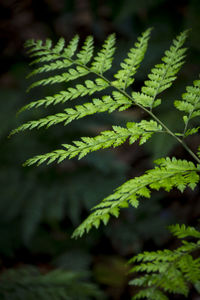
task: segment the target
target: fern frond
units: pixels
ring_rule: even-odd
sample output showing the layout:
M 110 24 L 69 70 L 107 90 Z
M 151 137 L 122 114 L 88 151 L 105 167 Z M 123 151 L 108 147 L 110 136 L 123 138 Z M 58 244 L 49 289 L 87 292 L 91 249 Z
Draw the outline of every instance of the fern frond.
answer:
M 189 255 L 184 255 L 178 262 L 177 264 L 187 281 L 192 283 L 193 284 L 194 284 L 199 281 L 200 281 L 200 258 L 195 259 L 194 260 L 192 256 L 188 254 Z
M 77 61 L 81 63 L 82 64 L 86 65 L 91 59 L 93 55 L 93 51 L 94 47 L 93 46 L 93 38 L 92 36 L 88 36 L 86 39 L 81 51 L 77 54 Z
M 194 251 L 199 250 L 200 246 L 199 240 L 195 243 L 191 242 L 183 241 L 183 245 L 174 250 L 165 249 L 154 252 L 146 252 L 138 254 L 129 261 L 131 263 L 138 264 L 133 267 L 130 272 L 145 272 L 148 274 L 143 274 L 141 277 L 131 280 L 130 284 L 144 288 L 140 291 L 131 299 L 139 299 L 143 296 L 146 299 L 157 299 L 157 292 L 161 292 L 166 298 L 163 299 L 169 299 L 164 293 L 175 293 L 187 296 L 189 292 L 189 285 L 198 283 L 200 279 L 200 258 L 194 259 L 191 254 Z M 200 237 L 200 232 L 194 228 L 176 224 L 169 228 L 180 237 L 192 236 L 199 239 Z
M 95 75 L 95 80 L 84 80 L 84 84 L 78 84 L 53 96 L 38 100 L 24 106 L 21 111 L 42 106 L 53 105 L 88 95 L 92 95 L 96 92 L 110 88 L 110 96 L 93 97 L 91 101 L 71 108 L 66 108 L 64 112 L 27 122 L 11 132 L 11 135 L 27 129 L 39 128 L 44 126 L 48 127 L 62 122 L 66 125 L 74 120 L 90 115 L 106 111 L 110 113 L 115 110 L 123 111 L 133 105 L 143 109 L 151 119 L 136 123 L 132 122 L 127 123 L 126 127 L 113 126 L 111 130 L 104 131 L 95 137 L 82 137 L 80 141 L 75 141 L 71 144 L 63 144 L 63 149 L 57 150 L 31 158 L 24 165 L 41 164 L 45 162 L 49 164 L 55 161 L 60 162 L 67 158 L 71 159 L 76 156 L 80 159 L 89 153 L 101 149 L 118 146 L 128 140 L 130 144 L 138 140 L 140 145 L 146 142 L 154 133 L 164 132 L 175 138 L 193 157 L 199 163 L 198 157 L 180 140 L 180 136 L 196 133 L 199 127 L 189 129 L 185 128 L 184 134 L 174 133 L 152 113 L 152 108 L 157 106 L 162 102 L 156 96 L 171 86 L 184 60 L 186 49 L 182 47 L 187 35 L 187 30 L 180 34 L 173 42 L 170 48 L 166 51 L 161 64 L 156 65 L 151 71 L 140 92 L 132 92 L 131 96 L 126 89 L 133 83 L 135 74 L 145 54 L 151 30 L 147 29 L 141 36 L 135 44 L 135 48 L 131 48 L 126 59 L 121 63 L 121 67 L 114 76 L 114 81 L 111 81 L 102 74 L 111 69 L 115 46 L 115 35 L 110 35 L 89 66 L 93 53 L 93 37 L 88 37 L 77 55 L 73 58 L 78 46 L 78 39 L 77 35 L 66 48 L 64 40 L 60 39 L 54 48 L 50 40 L 45 43 L 41 41 L 30 41 L 26 44 L 30 49 L 31 56 L 36 58 L 33 63 L 44 63 L 42 66 L 33 71 L 31 75 L 66 68 L 64 73 L 48 77 L 33 83 L 29 89 L 38 86 L 71 81 L 86 75 Z M 174 187 L 183 192 L 186 187 L 194 189 L 199 179 L 200 164 L 196 165 L 189 161 L 165 158 L 156 161 L 154 169 L 148 171 L 143 175 L 130 180 L 126 182 L 94 208 L 91 214 L 77 229 L 74 233 L 74 237 L 82 236 L 84 232 L 88 232 L 93 227 L 98 228 L 102 221 L 106 225 L 111 215 L 118 217 L 120 209 L 129 205 L 137 208 L 140 197 L 150 198 L 151 190 L 158 190 L 163 189 L 168 192 Z M 194 82 L 194 87 L 188 87 L 181 103 L 176 101 L 175 105 L 188 113 L 190 119 L 198 115 L 200 110 L 197 102 L 199 98 L 200 80 Z M 141 265 L 137 270 L 154 271 L 164 270 L 168 262 L 174 260 L 176 255 L 170 255 L 159 253 L 159 260 L 154 259 L 155 253 L 145 265 Z M 175 275 L 179 280 L 183 295 L 187 294 L 188 290 L 182 277 L 181 271 L 171 267 L 170 274 L 171 281 Z M 172 288 L 166 278 L 165 286 L 160 283 L 164 290 L 178 292 L 178 287 L 176 280 Z M 193 251 L 195 244 L 184 242 L 179 250 L 183 252 Z M 179 234 L 177 227 L 173 234 Z M 195 110 L 191 111 L 191 105 L 195 106 Z M 153 295 L 150 288 L 148 294 Z M 157 289 L 153 293 L 160 293 Z M 186 124 L 189 119 L 185 119 Z M 156 280 L 152 276 L 151 280 Z M 188 277 L 192 278 L 190 273 Z
M 88 232 L 93 226 L 98 228 L 101 220 L 106 225 L 111 215 L 118 217 L 120 208 L 129 206 L 129 204 L 134 207 L 138 207 L 138 198 L 142 197 L 149 198 L 151 193 L 151 189 L 158 190 L 162 188 L 167 191 L 171 191 L 170 190 L 175 187 L 182 192 L 188 186 L 193 189 L 199 181 L 198 168 L 191 162 L 184 160 L 178 160 L 175 158 L 170 159 L 170 158 L 155 160 L 156 165 L 154 169 L 148 171 L 143 175 L 130 180 L 125 183 L 121 186 L 112 194 L 106 198 L 99 204 L 93 208 L 93 211 L 90 215 L 74 232 L 73 237 L 83 236 L 84 232 Z
M 194 227 L 186 226 L 183 224 L 184 225 L 175 224 L 177 225 L 173 225 L 169 226 L 169 229 L 173 235 L 178 237 L 179 238 L 192 237 L 199 238 L 200 240 L 200 232 L 195 229 Z
M 40 51 L 40 57 L 34 60 L 29 64 L 32 65 L 40 63 L 47 62 L 48 62 L 52 60 L 60 60 L 61 56 L 57 53 L 54 53 L 52 48 L 51 50 L 52 43 L 51 40 L 47 40 L 49 41 L 49 45 L 48 47 L 46 46 L 48 53 L 44 54 L 43 55 Z M 69 43 L 67 47 L 64 50 L 62 56 L 62 58 L 67 59 L 68 57 L 68 59 L 72 57 L 76 51 L 77 50 L 79 38 L 77 34 Z M 30 42 L 28 41 L 27 45 L 26 43 L 25 46 L 26 47 L 32 47 Z M 31 48 L 28 52 L 28 54 L 31 50 L 33 52 L 38 50 L 33 50 L 36 48 Z M 42 45 L 42 41 L 40 41 L 41 43 Z M 33 74 L 37 74 L 37 72 Z M 33 43 L 35 43 L 34 40 Z M 41 56 L 42 55 L 44 56 Z
M 129 138 L 130 145 L 140 138 L 140 144 L 142 144 L 148 140 L 154 132 L 160 132 L 162 128 L 154 120 L 146 121 L 144 120 L 139 123 L 129 122 L 125 128 L 118 126 L 113 126 L 113 130 L 104 131 L 99 135 L 93 138 L 89 137 L 82 137 L 80 141 L 73 141 L 74 145 L 65 144 L 61 145 L 66 149 L 64 150 L 56 150 L 52 152 L 41 155 L 36 156 L 28 160 L 25 164 L 29 166 L 35 164 L 39 165 L 46 161 L 49 164 L 57 160 L 60 162 L 67 158 L 71 159 L 77 155 L 79 159 L 91 152 L 111 147 L 117 147 L 123 143 Z
M 29 91 L 33 88 L 39 86 L 43 85 L 41 86 L 49 85 L 57 83 L 68 82 L 76 79 L 86 75 L 90 72 L 86 69 L 80 66 L 75 67 L 77 68 L 71 68 L 66 72 L 59 75 L 52 76 L 35 82 L 32 85 L 31 83 L 30 87 L 26 90 Z
M 132 92 L 132 96 L 135 102 L 144 107 L 147 107 L 151 109 L 156 106 L 160 105 L 161 101 L 160 99 L 156 99 L 157 95 L 159 94 L 171 86 L 173 82 L 176 78 L 176 75 L 183 64 L 183 60 L 185 56 L 184 54 L 186 50 L 185 48 L 181 48 L 186 39 L 187 35 L 187 31 L 182 32 L 173 42 L 169 50 L 165 51 L 165 55 L 162 59 L 163 63 L 155 65 L 151 72 L 148 76 L 149 80 L 145 81 L 145 85 L 142 87 L 141 92 Z
M 124 97 L 121 102 L 117 102 L 109 96 L 103 96 L 102 99 L 93 99 L 93 101 L 89 103 L 85 103 L 82 105 L 78 105 L 74 107 L 76 108 L 69 108 L 65 109 L 63 113 L 58 113 L 54 115 L 48 115 L 47 117 L 25 123 L 20 126 L 11 132 L 10 136 L 12 135 L 28 129 L 31 130 L 35 128 L 40 128 L 46 126 L 47 128 L 53 125 L 55 125 L 64 122 L 64 126 L 68 124 L 74 120 L 80 119 L 88 115 L 92 115 L 92 114 L 104 112 L 106 111 L 111 112 L 117 109 L 121 109 L 122 110 L 123 108 L 131 105 L 130 100 Z
M 158 290 L 156 290 L 152 288 L 148 288 L 139 292 L 134 296 L 133 295 L 132 300 L 143 299 L 145 298 L 151 300 L 169 300 L 169 299 L 165 294 Z
M 91 95 L 95 93 L 103 90 L 110 86 L 109 85 L 104 79 L 98 78 L 94 80 L 96 81 L 89 80 L 85 80 L 84 85 L 80 84 L 78 84 L 73 88 L 69 88 L 65 91 L 61 91 L 60 93 L 56 94 L 53 96 L 48 96 L 43 99 L 31 102 L 28 104 L 24 106 L 19 110 L 18 114 L 26 110 L 30 110 L 30 109 L 39 107 L 43 105 L 47 107 L 52 104 L 54 105 L 67 102 L 68 100 L 72 100 L 77 98 L 79 97 L 83 97 L 87 95 Z
M 115 50 L 115 34 L 111 34 L 106 40 L 101 49 L 94 58 L 94 60 L 92 64 L 91 70 L 99 74 L 103 74 L 104 73 L 111 68 L 112 64 L 113 57 Z
M 176 253 L 170 250 L 166 249 L 162 251 L 160 250 L 159 250 L 155 252 L 146 252 L 140 253 L 136 256 L 129 260 L 129 263 L 133 263 L 143 261 L 143 262 L 158 261 L 167 261 L 174 260 L 174 256 L 176 256 Z
M 132 48 L 129 50 L 127 58 L 120 64 L 122 69 L 119 70 L 114 76 L 117 80 L 113 81 L 112 84 L 121 89 L 125 89 L 129 86 L 134 82 L 134 78 L 133 77 L 135 74 L 140 64 L 144 57 L 146 50 L 147 50 L 148 42 L 150 35 L 152 29 L 150 28 L 144 32 L 135 44 L 135 48 Z
M 26 52 L 29 53 L 30 57 L 38 57 L 47 56 L 50 54 L 54 54 L 58 58 L 64 47 L 65 43 L 65 42 L 64 38 L 60 38 L 54 48 L 52 48 L 52 44 L 51 40 L 47 39 L 46 42 L 46 44 L 43 44 L 43 41 L 39 40 L 35 42 L 34 40 L 30 40 L 30 43 L 25 44 L 25 47 L 31 48 Z M 36 59 L 32 64 L 37 63 Z
M 94 299 L 102 299 L 103 294 L 96 285 L 85 280 L 85 276 L 82 272 L 77 272 L 67 271 L 59 269 L 51 271 L 45 274 L 41 274 L 38 269 L 30 266 L 28 266 L 18 269 L 9 269 L 2 273 L 0 277 L 0 290 L 1 300 L 13 300 L 17 299 L 24 300 L 29 300 L 27 299 L 36 300 L 38 299 L 43 300 L 50 300 L 48 299 L 60 300 L 64 299 L 68 300 L 75 299 L 79 300 Z
M 45 65 L 36 69 L 30 73 L 28 74 L 27 78 L 28 78 L 37 74 L 51 71 L 63 69 L 68 67 L 72 65 L 74 63 L 66 59 L 63 60 L 56 60 L 56 61 L 49 64 L 45 64 Z
M 64 40 L 62 39 L 59 40 L 57 45 L 51 50 L 44 50 L 36 52 L 31 56 L 38 56 L 49 55 L 53 55 L 57 54 L 59 59 L 66 58 L 62 61 L 60 61 L 47 66 L 45 65 L 33 71 L 29 76 L 48 71 L 55 70 L 56 68 L 56 64 L 58 64 L 60 68 L 66 68 L 73 64 L 78 64 L 75 69 L 69 69 L 68 72 L 58 75 L 46 78 L 39 81 L 35 82 L 29 87 L 28 91 L 33 88 L 37 86 L 65 82 L 76 79 L 82 76 L 86 75 L 91 71 L 83 67 L 92 59 L 93 53 L 93 38 L 90 36 L 88 36 L 85 41 L 84 45 L 78 54 L 76 60 L 70 60 L 75 51 L 78 41 L 77 37 L 74 39 L 69 48 L 64 49 Z M 91 70 L 92 70 L 100 74 L 102 74 L 111 67 L 111 63 L 113 58 L 114 50 L 114 44 L 115 40 L 114 35 L 110 35 L 103 46 L 103 48 L 97 55 L 94 59 Z M 39 60 L 34 62 L 43 62 Z M 34 52 L 36 50 L 30 49 Z M 61 50 L 63 52 L 61 55 Z M 70 51 L 72 47 L 72 51 Z
M 72 58 L 75 53 L 77 49 L 79 40 L 79 36 L 77 35 L 75 35 L 73 39 L 69 42 L 68 46 L 64 49 L 63 53 L 63 57 L 64 56 L 68 58 Z
M 187 114 L 183 116 L 183 118 L 185 125 L 183 136 L 187 136 L 198 132 L 199 128 L 200 127 L 190 129 L 186 129 L 188 128 L 189 121 L 194 118 L 200 116 L 200 80 L 196 80 L 193 82 L 193 86 L 188 86 L 186 87 L 186 91 L 187 92 L 182 95 L 182 100 L 175 100 L 174 104 L 177 109 L 186 113 Z
M 195 127 L 185 130 L 185 134 L 182 135 L 185 136 L 187 137 L 187 136 L 195 134 L 199 132 L 200 128 L 200 126 L 196 127 Z

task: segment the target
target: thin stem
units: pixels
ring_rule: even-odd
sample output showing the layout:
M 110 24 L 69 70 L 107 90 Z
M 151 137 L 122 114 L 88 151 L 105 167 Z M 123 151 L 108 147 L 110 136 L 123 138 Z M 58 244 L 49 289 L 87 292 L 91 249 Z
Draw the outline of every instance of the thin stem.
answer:
M 139 104 L 134 102 L 136 106 L 140 107 L 140 108 L 146 112 L 155 120 L 165 129 L 167 133 L 176 139 L 185 149 L 199 164 L 200 162 L 200 160 L 190 148 L 186 145 L 184 141 L 177 137 L 162 121 L 155 116 L 153 112 L 147 109 Z M 134 101 L 134 99 L 128 94 L 124 91 L 120 89 L 115 86 L 114 86 L 117 90 L 125 96 L 129 98 L 130 100 Z M 103 76 L 101 74 L 101 78 L 105 80 L 112 86 L 113 86 L 112 83 Z M 97 73 L 94 74 L 98 75 Z
M 93 70 L 85 65 L 82 64 L 69 58 L 68 59 L 75 64 L 84 68 L 89 72 L 94 74 L 99 77 L 105 81 L 111 86 L 117 90 L 126 97 L 133 102 L 134 102 L 135 105 L 139 107 L 152 117 L 155 120 L 165 129 L 167 133 L 177 140 L 185 149 L 194 159 L 195 160 L 200 164 L 200 160 L 192 150 L 186 145 L 184 141 L 177 137 L 161 120 L 156 117 L 152 111 L 135 102 L 134 100 L 126 91 L 122 90 L 114 85 L 113 84 L 112 82 L 101 74 L 98 73 Z

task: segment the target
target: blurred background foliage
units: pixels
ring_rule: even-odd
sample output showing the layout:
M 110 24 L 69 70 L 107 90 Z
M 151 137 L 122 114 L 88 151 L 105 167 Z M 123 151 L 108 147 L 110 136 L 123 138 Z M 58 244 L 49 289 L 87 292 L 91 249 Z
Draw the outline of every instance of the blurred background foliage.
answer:
M 113 71 L 117 70 L 120 62 L 139 34 L 148 27 L 154 27 L 147 54 L 143 63 L 137 74 L 133 89 L 138 90 L 153 65 L 159 62 L 164 50 L 168 48 L 173 38 L 181 31 L 187 28 L 192 28 L 187 45 L 189 49 L 186 63 L 173 87 L 163 96 L 164 100 L 159 115 L 174 130 L 180 130 L 182 115 L 179 121 L 172 107 L 173 100 L 181 95 L 186 84 L 191 84 L 198 76 L 200 61 L 200 0 L 139 0 L 34 0 L 0 0 L 0 7 L 0 64 L 0 117 L 1 121 L 0 132 L 0 165 L 0 291 L 1 299 L 86 299 L 131 299 L 132 291 L 128 284 L 126 260 L 140 251 L 169 247 L 173 247 L 174 243 L 168 235 L 166 228 L 168 224 L 179 222 L 195 225 L 200 213 L 199 190 L 192 192 L 188 189 L 183 195 L 174 191 L 169 194 L 159 192 L 147 201 L 142 201 L 138 209 L 124 209 L 119 219 L 113 219 L 107 227 L 103 227 L 78 240 L 72 240 L 70 236 L 77 225 L 88 215 L 91 208 L 115 188 L 129 178 L 139 175 L 152 166 L 152 160 L 165 155 L 173 155 L 190 159 L 183 150 L 174 144 L 173 140 L 162 135 L 155 136 L 143 149 L 136 145 L 130 146 L 126 144 L 118 149 L 102 151 L 92 154 L 80 161 L 65 161 L 59 165 L 24 168 L 20 165 L 30 156 L 57 148 L 62 142 L 67 143 L 74 139 L 84 136 L 97 134 L 100 130 L 109 128 L 113 124 L 123 124 L 130 120 L 137 120 L 144 116 L 139 110 L 132 110 L 122 113 L 102 114 L 78 121 L 66 127 L 59 125 L 52 129 L 29 132 L 7 139 L 9 132 L 23 119 L 40 117 L 44 112 L 37 110 L 16 118 L 16 111 L 30 100 L 39 99 L 43 96 L 55 93 L 61 86 L 36 89 L 27 95 L 25 91 L 30 83 L 24 79 L 29 72 L 28 59 L 22 46 L 28 38 L 43 39 L 50 38 L 56 41 L 62 35 L 68 42 L 77 32 L 83 41 L 88 34 L 93 34 L 98 48 L 109 33 L 116 32 L 118 40 L 116 58 L 113 65 Z M 190 140 L 190 147 L 196 150 L 199 138 L 194 136 Z M 55 291 L 46 289 L 51 282 L 55 282 Z M 199 299 L 192 292 L 190 299 Z M 50 109 L 53 114 L 61 107 Z M 39 291 L 37 284 L 46 288 Z M 60 291 L 55 293 L 58 284 Z M 82 296 L 76 292 L 82 290 Z

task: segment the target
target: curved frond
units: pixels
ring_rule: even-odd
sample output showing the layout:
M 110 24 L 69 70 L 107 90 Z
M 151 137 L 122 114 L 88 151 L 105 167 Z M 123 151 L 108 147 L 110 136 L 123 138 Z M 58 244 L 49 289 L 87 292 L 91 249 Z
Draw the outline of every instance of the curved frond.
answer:
M 104 112 L 106 111 L 111 112 L 117 109 L 121 109 L 122 110 L 124 106 L 126 107 L 131 105 L 132 104 L 129 99 L 123 97 L 121 101 L 116 102 L 112 97 L 108 96 L 104 96 L 100 99 L 96 98 L 92 100 L 92 102 L 85 103 L 82 105 L 76 105 L 75 108 L 69 108 L 65 109 L 63 113 L 58 113 L 54 115 L 49 115 L 46 117 L 37 120 L 29 121 L 28 122 L 23 124 L 17 128 L 13 130 L 10 134 L 11 137 L 12 135 L 28 129 L 31 130 L 35 128 L 39 129 L 40 128 L 46 126 L 47 128 L 54 125 L 64 122 L 64 126 L 76 119 L 80 119 L 88 115 L 92 115 L 92 114 Z
M 141 123 L 137 123 L 131 122 L 127 123 L 127 127 L 113 126 L 113 130 L 104 131 L 95 137 L 82 137 L 80 141 L 74 141 L 73 144 L 75 145 L 63 144 L 64 150 L 56 150 L 52 152 L 41 155 L 36 156 L 28 160 L 25 164 L 29 166 L 35 164 L 39 165 L 46 161 L 49 164 L 57 160 L 59 162 L 60 162 L 67 158 L 71 159 L 77 155 L 79 159 L 91 152 L 111 147 L 117 147 L 123 143 L 129 138 L 130 145 L 139 139 L 141 144 L 147 141 L 151 137 L 153 133 L 162 129 L 155 121 L 151 120 L 149 121 L 142 121 Z M 150 129 L 144 129 L 144 127 Z
M 185 160 L 178 160 L 175 158 L 171 159 L 169 158 L 163 159 L 165 158 L 155 161 L 156 165 L 154 169 L 148 171 L 143 175 L 135 178 L 128 181 L 118 188 L 117 188 L 115 192 L 106 198 L 99 204 L 93 208 L 93 211 L 90 215 L 74 232 L 73 237 L 81 236 L 86 232 L 88 232 L 94 225 L 97 229 L 100 225 L 100 221 L 103 221 L 106 225 L 111 215 L 118 217 L 120 208 L 129 206 L 129 204 L 134 207 L 138 207 L 138 198 L 142 197 L 149 198 L 151 194 L 151 189 L 158 190 L 162 188 L 168 192 L 174 187 L 178 189 L 182 192 L 188 186 L 193 189 L 199 181 L 198 169 L 193 163 Z
M 186 48 L 182 48 L 187 36 L 187 31 L 182 32 L 173 42 L 169 50 L 165 51 L 165 55 L 162 59 L 163 63 L 155 65 L 151 72 L 148 76 L 149 80 L 145 81 L 145 85 L 142 87 L 141 92 L 132 92 L 132 96 L 135 102 L 142 106 L 152 108 L 160 105 L 161 101 L 160 99 L 156 99 L 157 95 L 159 94 L 171 86 L 173 82 L 176 78 L 176 75 L 184 62 L 183 60 L 185 56 Z

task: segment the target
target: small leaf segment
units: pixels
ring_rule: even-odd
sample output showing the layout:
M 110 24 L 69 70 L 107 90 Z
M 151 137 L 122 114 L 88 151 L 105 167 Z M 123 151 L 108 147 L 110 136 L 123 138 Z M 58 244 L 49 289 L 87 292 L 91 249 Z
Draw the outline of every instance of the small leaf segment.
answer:
M 186 297 L 189 293 L 190 286 L 191 284 L 197 288 L 199 287 L 200 277 L 200 257 L 194 258 L 192 254 L 200 249 L 200 232 L 193 227 L 176 224 L 169 227 L 170 230 L 173 235 L 181 239 L 190 237 L 195 240 L 193 241 L 182 240 L 182 245 L 174 250 L 165 249 L 154 252 L 147 252 L 141 253 L 132 258 L 129 262 L 134 265 L 130 272 L 133 273 L 143 273 L 143 275 L 130 281 L 128 284 L 140 287 L 140 291 L 133 296 L 131 300 L 141 299 L 164 300 L 169 300 L 168 294 L 171 293 L 176 294 L 180 294 Z
M 182 96 L 182 100 L 175 100 L 174 104 L 177 109 L 185 113 L 183 117 L 183 122 L 184 120 L 185 125 L 183 133 L 183 138 L 196 133 L 200 130 L 200 126 L 194 128 L 194 127 L 188 129 L 189 122 L 194 118 L 200 116 L 200 80 L 196 80 L 193 82 L 193 86 L 190 86 L 186 87 L 186 91 Z

